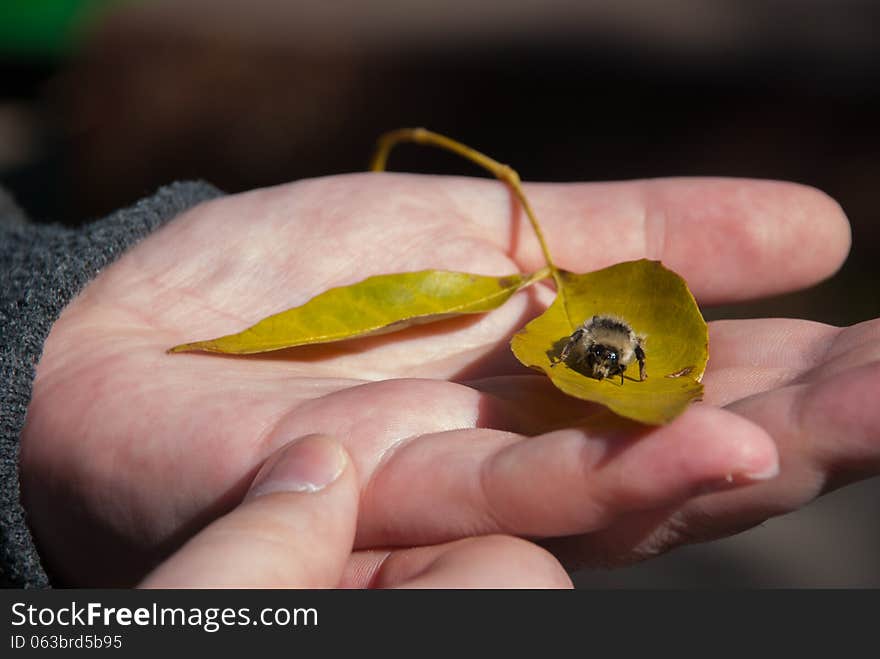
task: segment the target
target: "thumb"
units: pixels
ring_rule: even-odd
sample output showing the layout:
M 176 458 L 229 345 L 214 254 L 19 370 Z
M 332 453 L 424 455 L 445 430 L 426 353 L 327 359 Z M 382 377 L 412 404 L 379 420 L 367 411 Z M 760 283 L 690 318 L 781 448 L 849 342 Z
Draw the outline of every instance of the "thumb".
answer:
M 358 499 L 358 485 L 354 469 L 343 446 L 326 436 L 310 435 L 299 439 L 279 450 L 263 465 L 241 505 L 205 528 L 145 579 L 140 587 L 161 588 L 245 587 L 282 587 L 325 588 L 337 586 L 351 552 L 355 535 Z

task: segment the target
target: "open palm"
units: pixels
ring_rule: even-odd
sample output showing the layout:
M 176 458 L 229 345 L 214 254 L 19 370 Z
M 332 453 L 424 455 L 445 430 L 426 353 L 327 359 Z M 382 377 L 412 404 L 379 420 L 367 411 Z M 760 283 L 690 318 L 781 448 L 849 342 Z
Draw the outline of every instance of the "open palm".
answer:
M 428 545 L 495 532 L 549 539 L 559 552 L 580 563 L 619 564 L 688 541 L 728 534 L 804 504 L 828 488 L 880 469 L 880 412 L 867 400 L 880 384 L 880 324 L 868 323 L 845 330 L 791 319 L 713 323 L 705 399 L 667 427 L 651 428 L 622 422 L 558 391 L 515 361 L 507 346 L 510 336 L 551 302 L 553 289 L 544 283 L 517 294 L 496 312 L 408 329 L 401 333 L 246 358 L 165 352 L 171 345 L 231 333 L 328 289 L 381 273 L 437 268 L 498 275 L 541 268 L 541 253 L 517 207 L 501 183 L 469 179 L 367 174 L 312 180 L 215 200 L 183 214 L 122 256 L 68 306 L 49 336 L 38 373 L 22 446 L 22 492 L 39 547 L 53 573 L 70 584 L 132 583 L 200 528 L 239 502 L 261 462 L 282 444 L 316 431 L 340 438 L 351 454 L 362 485 L 356 547 Z M 848 226 L 836 203 L 808 187 L 756 181 L 684 179 L 612 184 L 536 185 L 527 188 L 559 267 L 581 272 L 644 256 L 660 259 L 684 276 L 703 304 L 792 290 L 817 281 L 837 268 L 848 250 Z

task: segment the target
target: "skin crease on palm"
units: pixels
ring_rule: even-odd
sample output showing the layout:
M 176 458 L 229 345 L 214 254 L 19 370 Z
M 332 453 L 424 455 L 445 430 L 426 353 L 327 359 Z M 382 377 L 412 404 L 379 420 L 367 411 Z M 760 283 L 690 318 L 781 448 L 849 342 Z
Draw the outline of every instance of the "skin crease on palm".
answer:
M 504 185 L 488 180 L 389 174 L 360 174 L 309 180 L 232 196 L 199 205 L 155 232 L 99 275 L 66 309 L 50 333 L 38 371 L 22 445 L 23 498 L 39 548 L 51 572 L 67 584 L 131 584 L 198 530 L 239 503 L 262 461 L 285 443 L 312 433 L 332 434 L 347 447 L 362 485 L 355 547 L 362 549 L 443 543 L 474 535 L 500 533 L 539 539 L 570 565 L 622 565 L 688 542 L 728 535 L 805 504 L 826 490 L 880 470 L 880 410 L 873 402 L 880 383 L 880 323 L 871 321 L 844 330 L 810 321 L 771 319 L 712 322 L 705 399 L 666 427 L 653 428 L 627 423 L 559 392 L 515 361 L 507 345 L 512 334 L 552 302 L 553 288 L 544 282 L 517 294 L 498 310 L 360 340 L 244 358 L 202 354 L 165 354 L 172 345 L 239 331 L 262 317 L 300 304 L 330 287 L 349 284 L 375 274 L 437 268 L 498 275 L 537 270 L 544 262 L 530 226 Z M 526 185 L 557 265 L 581 273 L 642 256 L 657 259 L 684 276 L 702 305 L 751 298 L 806 287 L 834 273 L 849 252 L 849 226 L 838 204 L 819 191 L 794 184 L 730 179 L 662 179 L 626 183 Z M 354 572 L 374 577 L 384 551 L 377 550 L 373 566 L 361 564 Z

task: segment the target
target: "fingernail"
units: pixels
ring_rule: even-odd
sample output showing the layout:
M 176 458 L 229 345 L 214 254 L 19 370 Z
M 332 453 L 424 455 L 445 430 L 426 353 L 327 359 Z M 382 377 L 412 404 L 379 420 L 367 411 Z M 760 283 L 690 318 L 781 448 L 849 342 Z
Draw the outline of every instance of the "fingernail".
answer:
M 731 473 L 720 479 L 714 479 L 698 486 L 696 492 L 698 495 L 724 491 L 757 482 L 765 481 L 773 478 L 779 474 L 779 464 L 775 462 L 764 469 L 748 472 Z
M 265 463 L 256 476 L 246 497 L 248 499 L 276 492 L 318 492 L 336 480 L 344 471 L 347 459 L 342 447 L 331 438 L 321 435 L 310 435 L 297 440 L 280 450 Z
M 780 469 L 778 461 L 775 461 L 768 466 L 762 469 L 753 471 L 744 472 L 743 477 L 752 481 L 762 481 L 771 479 L 779 475 Z

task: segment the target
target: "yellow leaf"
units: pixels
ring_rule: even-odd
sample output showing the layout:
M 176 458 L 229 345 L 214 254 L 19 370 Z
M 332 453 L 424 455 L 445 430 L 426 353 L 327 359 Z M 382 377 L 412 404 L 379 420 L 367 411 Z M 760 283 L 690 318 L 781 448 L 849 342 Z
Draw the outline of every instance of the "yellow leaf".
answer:
M 644 259 L 620 264 L 582 275 L 559 270 L 560 290 L 555 301 L 547 310 L 513 337 L 510 348 L 524 365 L 543 371 L 559 389 L 572 396 L 602 404 L 617 414 L 643 423 L 657 425 L 667 423 L 684 411 L 690 402 L 702 396 L 701 380 L 708 358 L 708 328 L 693 297 L 682 278 L 658 262 Z M 576 328 L 595 315 L 611 315 L 623 320 L 638 334 L 646 337 L 644 345 L 647 379 L 638 382 L 638 364 L 634 362 L 627 371 L 623 385 L 618 377 L 599 380 L 582 373 L 559 359 L 562 349 Z
M 532 276 L 520 274 L 498 277 L 435 270 L 374 276 L 352 285 L 329 289 L 300 306 L 268 317 L 239 333 L 173 347 L 168 352 L 203 351 L 234 354 L 254 354 L 309 344 L 325 343 L 400 330 L 413 324 L 430 322 L 458 315 L 485 312 L 497 308 L 519 289 L 548 275 L 546 268 Z

